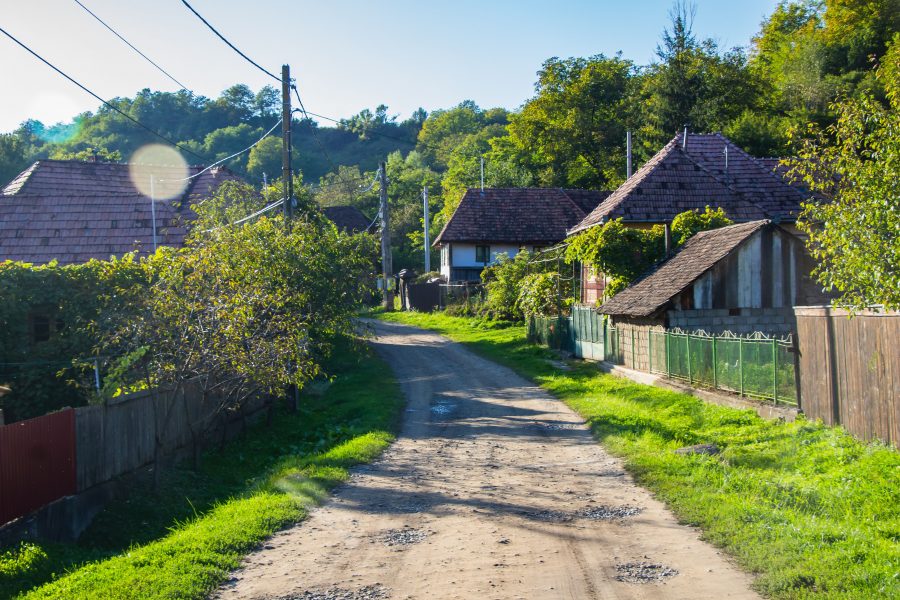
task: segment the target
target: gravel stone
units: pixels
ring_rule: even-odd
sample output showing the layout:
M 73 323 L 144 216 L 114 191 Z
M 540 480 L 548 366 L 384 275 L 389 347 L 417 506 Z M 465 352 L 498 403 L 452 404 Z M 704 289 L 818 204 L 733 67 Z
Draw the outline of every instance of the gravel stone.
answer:
M 387 546 L 405 546 L 418 543 L 424 540 L 428 534 L 420 530 L 407 528 L 395 529 L 385 531 L 377 535 L 376 538 Z
M 625 505 L 613 506 L 599 505 L 586 508 L 579 512 L 580 517 L 592 520 L 619 520 L 639 514 L 644 510 L 643 507 Z
M 323 590 L 307 590 L 298 594 L 285 596 L 281 596 L 276 600 L 387 600 L 390 596 L 390 590 L 379 584 L 375 584 L 354 590 L 349 590 L 341 588 L 334 588 Z
M 679 573 L 676 569 L 659 564 L 644 562 L 633 563 L 617 564 L 615 568 L 617 573 L 615 579 L 622 582 L 640 584 L 657 583 L 669 578 L 673 577 Z

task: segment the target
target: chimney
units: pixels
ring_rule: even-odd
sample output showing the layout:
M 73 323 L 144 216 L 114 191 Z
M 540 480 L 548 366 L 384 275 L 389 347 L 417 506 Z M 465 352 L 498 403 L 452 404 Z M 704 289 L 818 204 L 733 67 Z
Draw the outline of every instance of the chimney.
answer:
M 629 129 L 626 134 L 626 180 L 631 178 L 632 173 L 632 133 Z
M 670 255 L 672 247 L 672 239 L 671 224 L 667 222 L 664 226 L 664 245 L 665 257 L 668 257 Z
M 688 136 L 688 127 L 689 126 L 685 125 L 683 134 L 682 147 L 682 151 L 686 151 L 687 142 Z

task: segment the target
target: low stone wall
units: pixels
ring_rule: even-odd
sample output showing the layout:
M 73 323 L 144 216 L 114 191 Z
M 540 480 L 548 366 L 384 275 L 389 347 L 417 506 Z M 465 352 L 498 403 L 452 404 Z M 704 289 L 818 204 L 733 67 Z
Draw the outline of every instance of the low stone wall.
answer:
M 792 308 L 744 308 L 740 309 L 712 309 L 673 311 L 667 312 L 666 319 L 668 328 L 679 328 L 685 331 L 702 330 L 711 334 L 718 334 L 728 331 L 737 334 L 749 334 L 760 332 L 770 336 L 782 336 L 796 330 L 796 318 Z

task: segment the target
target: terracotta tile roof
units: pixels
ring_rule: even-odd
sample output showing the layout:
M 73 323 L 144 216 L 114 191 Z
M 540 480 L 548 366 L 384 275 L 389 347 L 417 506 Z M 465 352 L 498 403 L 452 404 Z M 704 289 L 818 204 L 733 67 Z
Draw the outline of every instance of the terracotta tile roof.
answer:
M 451 218 L 433 243 L 461 242 L 555 243 L 565 239 L 567 229 L 580 222 L 586 214 L 600 203 L 609 193 L 585 190 L 565 190 L 558 188 L 487 188 L 483 192 L 479 189 L 468 190 Z
M 614 296 L 597 310 L 603 314 L 637 317 L 649 317 L 661 310 L 671 299 L 679 294 L 751 236 L 772 222 L 768 220 L 758 220 L 698 233 L 690 239 L 669 258 L 661 262 L 635 282 Z
M 354 206 L 344 205 L 342 206 L 334 206 L 324 207 L 322 210 L 326 217 L 331 221 L 342 231 L 355 233 L 367 231 L 372 221 L 366 218 L 360 210 Z
M 682 147 L 682 133 L 673 139 L 569 233 L 573 233 L 621 216 L 625 221 L 662 223 L 672 220 L 678 213 L 707 206 L 723 208 L 728 216 L 737 223 L 766 218 L 793 222 L 799 213 L 801 203 L 808 197 L 803 189 L 788 182 L 776 171 L 771 159 L 755 159 L 719 133 L 713 134 L 688 134 L 686 149 Z M 726 147 L 728 164 L 725 168 Z
M 0 260 L 19 260 L 36 264 L 44 264 L 55 259 L 62 264 L 82 263 L 92 258 L 105 259 L 135 250 L 146 252 L 152 251 L 152 226 L 150 200 L 135 188 L 129 176 L 129 164 L 45 160 L 36 162 L 0 191 Z M 182 246 L 195 215 L 189 206 L 191 202 L 207 196 L 226 179 L 240 179 L 227 169 L 217 168 L 208 171 L 190 181 L 187 189 L 174 200 L 156 202 L 157 237 L 159 245 Z M 203 167 L 190 167 L 190 174 L 198 173 Z

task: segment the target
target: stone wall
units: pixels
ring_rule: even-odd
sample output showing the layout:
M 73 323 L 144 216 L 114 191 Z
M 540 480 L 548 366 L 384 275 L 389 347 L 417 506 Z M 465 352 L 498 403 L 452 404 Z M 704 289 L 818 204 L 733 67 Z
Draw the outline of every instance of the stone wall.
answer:
M 740 309 L 714 309 L 671 311 L 666 313 L 667 328 L 679 328 L 686 331 L 702 330 L 711 334 L 718 334 L 728 331 L 737 334 L 750 334 L 758 332 L 771 336 L 783 336 L 796 330 L 796 319 L 792 308 L 744 308 Z

